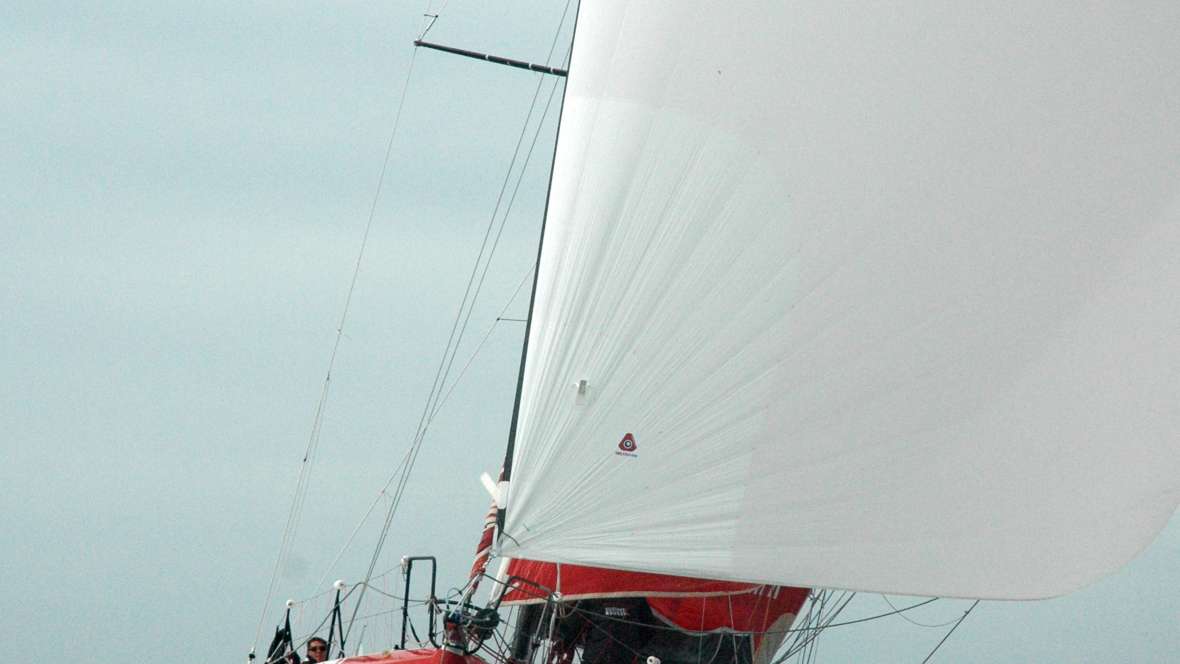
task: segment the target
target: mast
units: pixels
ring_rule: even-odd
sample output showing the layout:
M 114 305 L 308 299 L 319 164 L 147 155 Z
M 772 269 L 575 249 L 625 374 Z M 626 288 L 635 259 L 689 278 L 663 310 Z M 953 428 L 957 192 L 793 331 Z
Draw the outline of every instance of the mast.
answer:
M 559 110 L 558 125 L 551 162 L 549 180 L 547 187 L 545 208 L 538 240 L 537 254 L 526 322 L 513 408 L 497 500 L 496 526 L 498 533 L 495 542 L 498 549 L 498 543 L 503 534 L 507 490 L 510 485 L 512 470 L 512 462 L 517 432 L 529 341 L 531 330 L 546 227 L 549 213 L 552 191 L 554 167 L 561 135 L 561 123 L 568 86 L 568 82 L 563 85 L 562 99 Z M 578 20 L 581 6 L 580 1 L 576 7 L 570 46 L 570 62 L 568 66 L 572 70 L 574 48 L 576 41 Z

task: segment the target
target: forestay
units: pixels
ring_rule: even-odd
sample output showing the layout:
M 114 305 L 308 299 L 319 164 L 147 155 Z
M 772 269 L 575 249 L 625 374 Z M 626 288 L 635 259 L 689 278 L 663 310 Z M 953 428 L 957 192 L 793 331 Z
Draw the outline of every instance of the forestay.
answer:
M 1068 592 L 1116 569 L 1149 543 L 1174 511 L 1180 496 L 1180 273 L 1180 3 L 1043 3 L 621 2 L 584 2 L 575 38 L 539 273 L 502 548 L 510 556 L 711 578 L 938 596 L 1030 599 Z

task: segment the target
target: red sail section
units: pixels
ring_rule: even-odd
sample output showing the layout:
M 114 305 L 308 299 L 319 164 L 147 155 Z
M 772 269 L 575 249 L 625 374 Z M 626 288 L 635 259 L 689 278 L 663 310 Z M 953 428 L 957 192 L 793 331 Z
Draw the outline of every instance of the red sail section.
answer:
M 750 592 L 761 586 L 756 584 L 721 581 L 638 572 L 624 571 L 568 564 L 557 565 L 552 563 L 513 558 L 509 563 L 507 577 L 517 577 L 550 590 L 560 592 L 562 600 L 633 596 L 676 596 L 725 595 Z M 534 588 L 528 584 L 514 584 L 504 596 L 503 603 L 510 604 L 536 603 L 545 601 L 545 592 Z
M 584 566 L 513 559 L 509 564 L 507 577 L 517 577 L 560 593 L 562 601 L 618 597 L 644 597 L 656 615 L 667 623 L 689 632 L 709 632 L 721 630 L 760 633 L 768 630 L 784 616 L 796 614 L 808 595 L 807 589 L 613 570 Z M 502 601 L 506 604 L 525 604 L 545 601 L 545 592 L 525 583 L 513 583 Z
M 745 632 L 759 634 L 769 631 L 778 623 L 778 629 L 786 629 L 808 596 L 808 589 L 776 586 L 760 586 L 750 592 L 717 596 L 666 597 L 647 597 L 648 603 L 654 613 L 667 623 L 689 632 L 701 633 L 719 631 Z M 791 620 L 779 622 L 786 615 L 792 616 Z

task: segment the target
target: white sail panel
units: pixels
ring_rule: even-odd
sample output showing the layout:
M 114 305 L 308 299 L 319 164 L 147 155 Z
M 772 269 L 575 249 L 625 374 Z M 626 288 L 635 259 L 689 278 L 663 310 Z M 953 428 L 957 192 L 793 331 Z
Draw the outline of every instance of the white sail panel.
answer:
M 1180 3 L 952 3 L 710 2 L 587 2 L 581 9 L 564 108 L 529 343 L 503 550 L 517 557 L 713 578 L 937 596 L 1032 599 L 1067 592 L 1119 567 L 1156 536 L 1180 497 L 1180 200 Z

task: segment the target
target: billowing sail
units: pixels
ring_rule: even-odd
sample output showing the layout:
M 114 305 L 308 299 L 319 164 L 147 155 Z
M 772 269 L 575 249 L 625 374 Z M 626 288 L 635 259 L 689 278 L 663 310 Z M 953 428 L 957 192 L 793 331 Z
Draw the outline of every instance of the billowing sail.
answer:
M 1030 599 L 1068 592 L 1117 568 L 1150 542 L 1180 501 L 1180 38 L 1180 3 L 706 2 L 604 0 L 581 8 L 560 131 L 531 329 L 502 547 L 510 556 L 709 578 L 939 596 Z
M 502 575 L 506 579 L 524 580 L 506 585 L 501 602 L 508 605 L 548 602 L 550 591 L 558 593 L 563 601 L 617 597 L 675 598 L 749 597 L 752 612 L 762 609 L 767 599 L 787 595 L 798 599 L 791 610 L 797 609 L 807 595 L 807 589 L 791 588 L 638 572 L 623 571 L 575 565 L 561 565 L 530 560 L 511 559 Z M 710 631 L 723 628 L 756 631 L 747 629 L 740 629 L 734 624 L 710 625 L 697 631 Z

